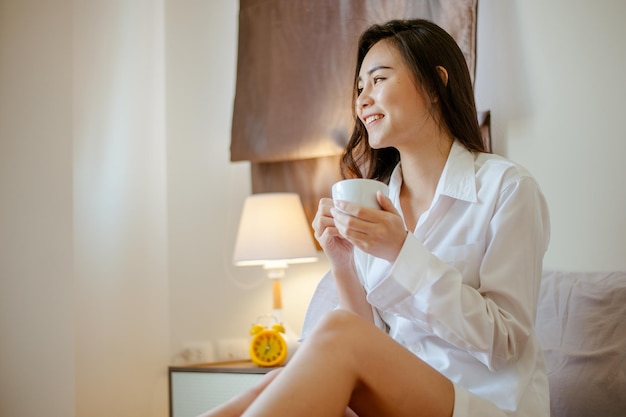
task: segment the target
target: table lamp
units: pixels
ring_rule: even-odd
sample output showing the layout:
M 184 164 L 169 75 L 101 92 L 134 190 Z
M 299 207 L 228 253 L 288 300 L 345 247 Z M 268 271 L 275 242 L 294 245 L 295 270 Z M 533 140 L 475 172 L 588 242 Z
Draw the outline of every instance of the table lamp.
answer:
M 261 265 L 267 272 L 267 276 L 271 279 L 273 287 L 273 315 L 282 323 L 282 301 L 281 280 L 285 275 L 285 271 L 289 264 L 313 262 L 317 260 L 317 252 L 299 195 L 295 193 L 263 193 L 252 195 L 246 198 L 239 225 L 234 252 L 233 261 L 235 265 L 240 266 Z

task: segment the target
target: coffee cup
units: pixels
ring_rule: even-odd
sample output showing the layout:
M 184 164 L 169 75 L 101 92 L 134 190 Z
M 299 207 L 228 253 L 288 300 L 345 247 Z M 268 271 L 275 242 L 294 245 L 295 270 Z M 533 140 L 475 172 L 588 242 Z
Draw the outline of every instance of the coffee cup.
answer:
M 354 179 L 348 179 L 337 182 L 332 186 L 332 197 L 334 201 L 341 200 L 367 207 L 371 208 L 380 209 L 376 196 L 377 191 L 381 191 L 386 197 L 388 194 L 388 187 L 385 183 L 371 179 L 356 178 Z

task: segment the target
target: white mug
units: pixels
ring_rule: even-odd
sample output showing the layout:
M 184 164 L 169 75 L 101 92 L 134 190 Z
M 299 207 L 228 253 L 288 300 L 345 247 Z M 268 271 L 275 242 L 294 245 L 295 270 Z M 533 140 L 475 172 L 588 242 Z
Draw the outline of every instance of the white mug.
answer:
M 357 178 L 339 181 L 332 186 L 332 197 L 334 201 L 341 200 L 376 209 L 380 209 L 376 196 L 377 191 L 381 191 L 386 196 L 388 196 L 388 187 L 386 184 L 376 180 L 370 179 Z

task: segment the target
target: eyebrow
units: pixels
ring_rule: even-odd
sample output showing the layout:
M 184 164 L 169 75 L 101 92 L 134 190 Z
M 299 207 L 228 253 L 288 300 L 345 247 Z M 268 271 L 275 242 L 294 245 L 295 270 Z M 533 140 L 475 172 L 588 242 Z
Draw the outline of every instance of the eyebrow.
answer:
M 378 65 L 371 68 L 367 71 L 367 75 L 371 75 L 373 73 L 378 70 L 385 69 L 394 69 L 391 67 L 382 65 Z M 359 76 L 357 79 L 357 81 L 363 80 L 362 79 L 360 75 Z

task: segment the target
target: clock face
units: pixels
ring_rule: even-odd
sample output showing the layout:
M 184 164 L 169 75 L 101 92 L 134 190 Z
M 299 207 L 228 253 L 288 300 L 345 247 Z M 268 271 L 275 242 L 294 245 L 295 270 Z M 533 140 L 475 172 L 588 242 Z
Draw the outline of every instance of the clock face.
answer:
M 257 364 L 261 366 L 274 366 L 279 365 L 283 362 L 287 355 L 287 346 L 285 340 L 278 332 L 270 330 L 263 330 L 255 335 L 252 339 L 250 349 L 251 359 Z

